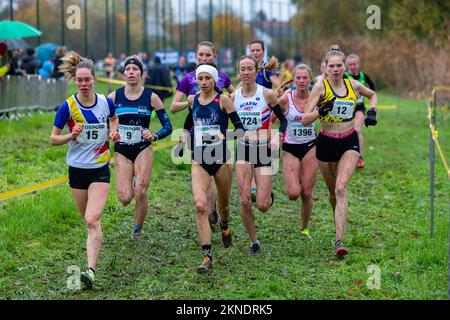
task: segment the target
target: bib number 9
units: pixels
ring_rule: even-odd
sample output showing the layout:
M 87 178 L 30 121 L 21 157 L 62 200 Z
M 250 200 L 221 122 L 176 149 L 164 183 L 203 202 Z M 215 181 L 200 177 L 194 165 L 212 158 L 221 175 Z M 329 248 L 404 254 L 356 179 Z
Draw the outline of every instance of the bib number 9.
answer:
M 135 126 L 119 125 L 119 127 L 120 141 L 125 143 L 128 144 L 135 144 L 141 142 L 142 138 L 141 131 L 141 126 Z

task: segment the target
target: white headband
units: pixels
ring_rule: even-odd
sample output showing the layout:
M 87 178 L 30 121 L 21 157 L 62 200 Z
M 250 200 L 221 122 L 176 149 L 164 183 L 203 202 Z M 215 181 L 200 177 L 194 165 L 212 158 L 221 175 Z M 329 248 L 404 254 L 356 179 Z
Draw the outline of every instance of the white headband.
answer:
M 197 67 L 196 72 L 196 79 L 198 79 L 199 74 L 204 72 L 210 74 L 213 78 L 215 81 L 217 85 L 218 81 L 218 73 L 217 69 L 212 66 L 208 65 L 201 65 Z

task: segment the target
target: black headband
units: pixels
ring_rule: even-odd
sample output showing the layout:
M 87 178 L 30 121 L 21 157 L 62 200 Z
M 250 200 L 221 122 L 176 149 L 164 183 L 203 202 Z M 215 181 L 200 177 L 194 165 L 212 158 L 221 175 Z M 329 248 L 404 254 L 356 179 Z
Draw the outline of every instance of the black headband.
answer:
M 140 69 L 142 75 L 143 73 L 143 66 L 141 62 L 138 60 L 133 58 L 128 60 L 127 60 L 124 65 L 124 67 L 125 69 L 128 64 L 133 64 L 137 66 L 138 66 L 139 70 Z

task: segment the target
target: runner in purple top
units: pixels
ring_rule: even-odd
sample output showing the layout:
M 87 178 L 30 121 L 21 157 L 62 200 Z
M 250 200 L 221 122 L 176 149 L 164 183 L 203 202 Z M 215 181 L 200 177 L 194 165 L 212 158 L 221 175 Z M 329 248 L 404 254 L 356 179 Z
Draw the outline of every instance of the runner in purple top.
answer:
M 194 95 L 201 90 L 196 80 L 195 71 L 191 72 L 186 74 L 182 80 L 177 87 L 177 91 L 182 93 L 187 96 Z M 230 78 L 223 72 L 219 71 L 219 80 L 217 84 L 217 87 L 222 90 L 222 89 L 226 88 L 230 91 L 230 86 L 232 87 Z
M 186 109 L 189 105 L 186 99 L 189 95 L 195 95 L 196 93 L 201 91 L 199 86 L 196 80 L 195 71 L 193 71 L 185 75 L 184 77 L 177 87 L 176 92 L 169 110 L 173 113 Z M 197 45 L 196 52 L 196 56 L 197 64 L 204 62 L 214 63 L 217 56 L 215 48 L 213 43 L 209 41 L 202 41 Z M 208 202 L 209 208 L 213 208 L 209 218 L 211 225 L 218 223 L 218 215 L 216 209 L 217 189 L 213 178 L 211 178 L 211 184 L 208 196 Z M 216 86 L 221 90 L 226 89 L 230 94 L 235 91 L 230 79 L 226 74 L 219 71 L 219 78 Z M 186 141 L 188 134 L 184 133 L 181 138 L 184 141 Z
M 173 113 L 178 112 L 188 107 L 187 101 L 183 101 L 188 95 L 193 95 L 201 90 L 198 84 L 195 79 L 195 70 L 185 75 L 184 77 L 178 86 L 170 108 L 170 111 Z M 202 41 L 197 45 L 196 56 L 197 64 L 204 62 L 214 63 L 217 56 L 215 48 L 212 42 L 208 41 Z M 226 74 L 219 71 L 219 80 L 217 85 L 219 89 L 226 89 L 230 94 L 235 91 L 235 88 L 232 86 L 230 78 Z

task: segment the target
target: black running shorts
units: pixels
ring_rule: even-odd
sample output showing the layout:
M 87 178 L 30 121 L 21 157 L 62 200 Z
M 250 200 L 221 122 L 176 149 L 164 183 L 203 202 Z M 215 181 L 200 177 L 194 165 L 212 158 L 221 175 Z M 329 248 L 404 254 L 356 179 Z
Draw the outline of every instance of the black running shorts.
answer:
M 135 145 L 131 145 L 123 144 L 116 143 L 114 147 L 115 151 L 115 152 L 119 153 L 134 163 L 137 157 L 140 153 L 141 152 L 151 145 L 151 141 L 146 141 L 146 142 Z
M 316 144 L 316 140 L 314 140 L 307 143 L 301 144 L 293 144 L 283 143 L 282 148 L 282 150 L 291 154 L 296 157 L 297 157 L 301 162 L 304 157 Z
M 237 143 L 236 152 L 236 161 L 244 161 L 248 162 L 254 166 L 254 168 L 269 166 L 269 168 L 272 164 L 272 150 L 269 148 L 267 140 L 255 140 L 239 139 Z
M 83 189 L 85 190 L 89 188 L 90 184 L 95 182 L 110 183 L 110 175 L 109 164 L 108 164 L 100 168 L 91 169 L 87 169 L 77 168 L 69 166 L 69 183 L 71 188 L 78 189 Z
M 323 162 L 338 162 L 344 153 L 349 150 L 353 150 L 359 153 L 360 152 L 358 136 L 356 131 L 353 131 L 350 135 L 344 138 L 334 138 L 328 137 L 320 133 L 317 139 L 316 150 L 316 158 Z

